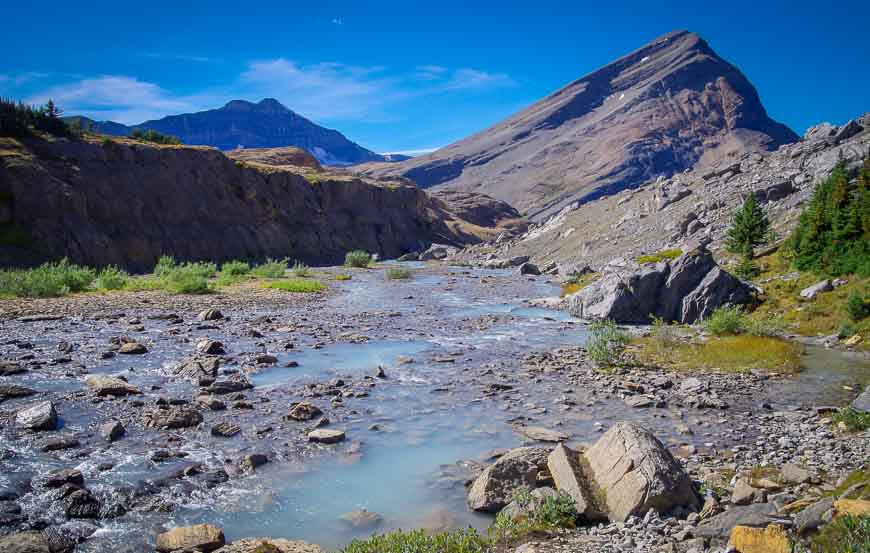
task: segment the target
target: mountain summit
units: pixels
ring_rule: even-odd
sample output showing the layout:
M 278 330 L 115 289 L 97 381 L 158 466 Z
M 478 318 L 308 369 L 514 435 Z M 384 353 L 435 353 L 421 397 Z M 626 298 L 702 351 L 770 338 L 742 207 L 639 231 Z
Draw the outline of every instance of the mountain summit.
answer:
M 701 37 L 688 31 L 675 31 L 663 36 L 625 56 L 577 80 L 492 127 L 432 153 L 396 164 L 362 168 L 365 172 L 377 175 L 404 175 L 424 187 L 437 186 L 485 193 L 509 203 L 540 220 L 574 201 L 587 201 L 697 166 L 713 165 L 730 154 L 771 149 L 799 139 L 791 129 L 769 118 L 754 87 L 738 69 L 717 55 Z
M 255 103 L 243 100 L 232 100 L 220 108 L 195 113 L 174 115 L 128 127 L 109 122 L 92 123 L 101 131 L 109 134 L 126 135 L 134 128 L 151 129 L 176 136 L 186 144 L 213 146 L 223 150 L 230 150 L 238 148 L 264 148 L 294 146 L 310 151 L 321 163 L 332 165 L 345 165 L 373 161 L 384 161 L 383 157 L 349 140 L 338 131 L 322 127 L 287 108 L 276 99 L 267 98 Z

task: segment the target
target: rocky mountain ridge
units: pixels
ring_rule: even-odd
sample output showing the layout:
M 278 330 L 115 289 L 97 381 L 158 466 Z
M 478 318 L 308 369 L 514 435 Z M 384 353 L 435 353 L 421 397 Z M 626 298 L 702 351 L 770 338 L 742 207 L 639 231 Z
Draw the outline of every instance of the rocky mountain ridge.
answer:
M 545 219 L 572 202 L 583 202 L 636 187 L 661 176 L 668 177 L 694 167 L 710 167 L 735 155 L 768 150 L 799 139 L 793 131 L 769 118 L 754 87 L 738 69 L 717 55 L 699 35 L 685 31 L 676 31 L 660 37 L 627 55 L 575 81 L 493 127 L 427 155 L 393 165 L 367 165 L 360 169 L 368 175 L 404 175 L 424 187 L 436 186 L 482 192 L 509 203 L 536 221 Z
M 90 123 L 97 132 L 117 136 L 128 136 L 133 129 L 153 130 L 178 137 L 184 144 L 212 146 L 222 150 L 233 150 L 239 148 L 268 148 L 294 146 L 310 152 L 322 163 L 329 165 L 344 165 L 372 161 L 385 161 L 385 157 L 364 148 L 348 139 L 338 131 L 325 128 L 290 110 L 274 99 L 267 98 L 256 103 L 240 100 L 232 100 L 220 108 L 194 113 L 174 115 L 129 126 L 109 121 L 98 122 L 76 116 L 84 123 Z
M 661 178 L 644 186 L 585 203 L 573 202 L 544 222 L 533 226 L 524 235 L 512 238 L 506 236 L 492 243 L 471 246 L 456 255 L 456 259 L 476 263 L 527 255 L 542 267 L 561 267 L 560 272 L 566 273 L 587 265 L 595 269 L 631 267 L 638 256 L 673 249 L 690 251 L 702 243 L 715 253 L 722 251 L 727 230 L 734 212 L 748 194 L 755 194 L 768 215 L 777 236 L 786 237 L 796 225 L 802 207 L 810 197 L 817 183 L 827 177 L 839 161 L 843 161 L 851 168 L 856 168 L 870 153 L 870 112 L 839 126 L 826 123 L 810 128 L 799 142 L 782 146 L 773 152 L 744 153 L 728 157 L 713 167 L 684 172 L 669 178 Z

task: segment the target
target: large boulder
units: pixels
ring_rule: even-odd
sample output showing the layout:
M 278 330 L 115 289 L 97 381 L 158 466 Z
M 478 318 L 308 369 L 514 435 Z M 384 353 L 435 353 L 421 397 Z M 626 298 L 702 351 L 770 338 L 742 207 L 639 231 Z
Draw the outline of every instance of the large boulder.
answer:
M 99 396 L 122 396 L 140 394 L 140 390 L 137 387 L 118 377 L 99 375 L 91 375 L 86 378 L 85 382 L 92 392 Z
M 187 527 L 178 527 L 158 535 L 156 542 L 156 551 L 161 552 L 169 552 L 179 550 L 191 550 L 207 552 L 217 550 L 225 545 L 225 539 L 222 529 L 209 524 L 201 524 Z
M 698 507 L 699 501 L 689 477 L 667 449 L 652 433 L 637 425 L 629 423 L 619 423 L 606 432 L 584 455 L 594 481 L 603 494 L 608 515 L 611 521 L 625 521 L 630 515 L 643 516 L 650 508 L 664 514 L 676 507 Z
M 673 260 L 642 266 L 634 270 L 616 269 L 604 271 L 605 276 L 569 297 L 569 312 L 575 316 L 587 319 L 611 319 L 619 323 L 648 323 L 651 315 L 682 323 L 693 323 L 708 316 L 717 308 L 726 304 L 736 305 L 750 303 L 754 299 L 755 289 L 723 270 L 717 265 L 711 253 L 702 246 Z
M 16 422 L 21 426 L 27 429 L 35 431 L 51 431 L 57 428 L 58 419 L 54 404 L 50 401 L 43 401 L 21 410 L 16 415 Z
M 511 450 L 486 469 L 476 478 L 469 491 L 467 499 L 469 507 L 476 511 L 495 513 L 502 509 L 512 501 L 515 493 L 524 488 L 531 490 L 535 489 L 538 473 L 546 467 L 546 460 L 549 452 L 546 448 L 530 447 L 524 447 Z
M 560 443 L 548 456 L 547 465 L 556 487 L 559 491 L 567 494 L 574 500 L 578 515 L 588 522 L 607 520 L 607 516 L 602 511 L 598 504 L 599 500 L 595 497 L 594 486 L 583 471 L 581 455 Z
M 868 386 L 861 395 L 860 395 L 852 402 L 851 407 L 856 410 L 870 412 L 870 384 Z
M 167 429 L 179 429 L 198 426 L 203 421 L 203 417 L 197 410 L 183 407 L 176 407 L 167 409 L 154 409 L 143 414 L 144 422 L 147 427 Z

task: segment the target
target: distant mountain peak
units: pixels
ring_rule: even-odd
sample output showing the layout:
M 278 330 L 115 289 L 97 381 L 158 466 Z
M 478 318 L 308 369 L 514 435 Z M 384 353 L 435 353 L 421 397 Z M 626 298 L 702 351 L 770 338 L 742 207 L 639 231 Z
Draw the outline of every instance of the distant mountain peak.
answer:
M 264 98 L 257 103 L 258 107 L 279 111 L 291 111 L 282 104 L 276 99 L 272 98 Z
M 510 203 L 533 218 L 544 219 L 570 203 L 608 195 L 695 167 L 705 167 L 731 155 L 760 150 L 770 150 L 799 138 L 791 129 L 769 118 L 755 89 L 741 71 L 718 55 L 700 35 L 686 30 L 676 30 L 661 36 L 578 79 L 493 126 L 432 153 L 396 164 L 367 169 L 373 175 L 403 175 L 424 187 L 437 186 L 480 192 Z

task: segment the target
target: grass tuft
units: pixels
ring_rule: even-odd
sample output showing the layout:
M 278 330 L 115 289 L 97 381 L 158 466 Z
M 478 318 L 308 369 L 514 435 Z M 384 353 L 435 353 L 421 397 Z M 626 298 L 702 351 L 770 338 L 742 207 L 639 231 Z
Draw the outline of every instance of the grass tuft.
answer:
M 870 426 L 870 412 L 860 411 L 850 407 L 839 409 L 831 418 L 836 425 L 841 422 L 847 427 L 849 431 L 856 432 L 867 430 Z
M 93 268 L 84 267 L 70 263 L 66 258 L 58 262 L 46 263 L 35 268 L 27 269 L 9 269 L 0 271 L 0 295 L 20 297 L 57 297 L 86 290 L 96 278 L 96 272 Z
M 309 267 L 303 263 L 298 261 L 293 265 L 292 270 L 293 274 L 298 277 L 310 277 L 311 272 Z
M 638 363 L 645 365 L 666 367 L 673 370 L 688 371 L 717 371 L 743 373 L 756 368 L 783 374 L 791 374 L 800 371 L 800 358 L 803 352 L 803 346 L 797 343 L 772 337 L 743 334 L 717 337 L 695 343 L 676 343 L 663 354 L 654 338 L 639 338 L 633 342 L 638 349 L 632 352 Z
M 586 344 L 586 350 L 589 357 L 598 367 L 611 367 L 621 362 L 623 352 L 630 339 L 628 334 L 617 326 L 613 320 L 607 320 L 595 321 L 589 325 L 589 337 Z
M 668 249 L 652 254 L 642 255 L 636 258 L 637 263 L 641 264 L 654 263 L 674 259 L 682 255 L 683 251 L 679 249 Z
M 366 268 L 370 266 L 372 262 L 372 258 L 371 254 L 362 250 L 353 250 L 355 251 L 348 252 L 345 257 L 345 266 L 349 267 Z
M 297 293 L 308 293 L 317 292 L 325 289 L 327 287 L 317 280 L 289 279 L 265 283 L 263 286 L 265 288 L 276 289 L 288 292 Z
M 96 288 L 103 290 L 119 290 L 125 288 L 129 280 L 129 274 L 125 271 L 114 265 L 110 265 L 102 269 L 96 279 Z
M 408 532 L 400 530 L 380 535 L 376 535 L 364 540 L 357 539 L 353 541 L 346 547 L 341 549 L 339 553 L 486 553 L 490 551 L 489 542 L 485 537 L 481 536 L 472 528 L 468 528 L 429 535 L 424 530 L 416 530 Z
M 385 275 L 386 279 L 391 280 L 405 280 L 411 278 L 411 271 L 405 268 L 401 267 L 391 267 L 386 270 Z
M 812 539 L 810 549 L 814 553 L 870 553 L 870 516 L 855 517 L 851 516 L 836 517 L 832 522 L 823 527 L 819 533 Z
M 352 280 L 352 275 L 346 274 L 338 274 L 333 278 L 337 281 L 347 281 Z
M 255 276 L 263 278 L 279 278 L 284 276 L 286 271 L 289 260 L 286 258 L 282 260 L 276 260 L 270 258 L 264 263 L 253 268 L 252 272 Z

